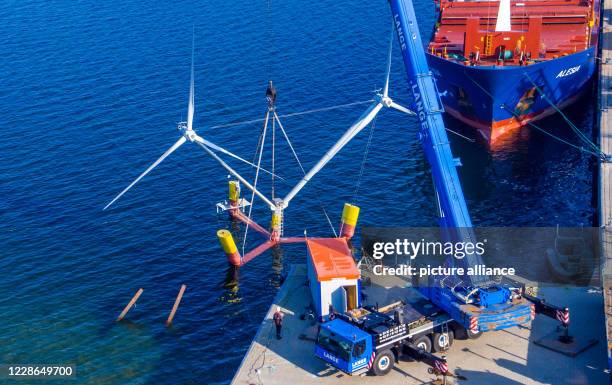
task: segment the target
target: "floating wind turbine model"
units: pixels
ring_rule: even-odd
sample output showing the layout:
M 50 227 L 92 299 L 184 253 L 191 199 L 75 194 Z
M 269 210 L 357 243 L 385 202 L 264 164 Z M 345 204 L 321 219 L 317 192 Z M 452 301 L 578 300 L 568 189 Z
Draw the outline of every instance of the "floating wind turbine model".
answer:
M 387 61 L 385 83 L 381 93 L 376 93 L 373 103 L 330 149 L 307 174 L 303 168 L 304 176 L 288 194 L 282 199 L 277 198 L 269 199 L 256 188 L 258 172 L 262 171 L 271 174 L 273 178 L 279 176 L 260 167 L 263 148 L 263 140 L 260 149 L 258 164 L 254 164 L 199 136 L 193 129 L 194 107 L 194 57 L 192 48 L 191 77 L 187 121 L 178 124 L 178 128 L 183 136 L 126 188 L 117 195 L 104 209 L 108 208 L 166 158 L 187 141 L 197 144 L 240 182 L 266 203 L 272 211 L 272 222 L 270 232 L 259 225 L 241 211 L 241 208 L 252 203 L 239 198 L 239 184 L 235 181 L 230 181 L 230 205 L 217 204 L 223 210 L 227 210 L 232 218 L 242 221 L 247 225 L 247 229 L 251 228 L 267 237 L 267 241 L 243 256 L 239 254 L 231 234 L 225 230 L 218 231 L 218 236 L 231 263 L 239 267 L 271 247 L 284 243 L 303 242 L 305 237 L 294 237 L 288 238 L 282 237 L 283 219 L 283 212 L 290 202 L 319 171 L 349 142 L 376 118 L 377 114 L 384 108 L 392 108 L 409 115 L 415 115 L 413 111 L 394 102 L 389 96 L 389 88 L 393 40 L 393 30 L 392 28 Z M 301 164 L 276 111 L 274 103 L 276 94 L 271 83 L 268 90 L 274 95 L 268 99 L 268 108 L 264 121 L 262 139 L 265 140 L 267 126 L 271 118 L 273 129 L 277 123 L 300 166 Z M 255 182 L 251 184 L 219 157 L 218 153 L 224 154 L 256 168 Z M 340 236 L 350 238 L 353 234 L 352 230 L 357 220 L 358 207 L 346 204 L 341 227 Z M 347 218 L 352 216 L 352 223 L 344 223 L 345 213 Z

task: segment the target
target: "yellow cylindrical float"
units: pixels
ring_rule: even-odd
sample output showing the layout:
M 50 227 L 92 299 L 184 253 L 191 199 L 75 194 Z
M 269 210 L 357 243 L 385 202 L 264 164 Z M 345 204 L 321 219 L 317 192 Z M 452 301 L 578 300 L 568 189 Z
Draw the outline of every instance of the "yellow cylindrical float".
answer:
M 340 231 L 340 236 L 349 239 L 353 237 L 355 230 L 356 225 L 358 220 L 360 209 L 359 207 L 348 203 L 345 203 L 342 214 L 341 224 Z
M 228 185 L 229 187 L 229 191 L 228 198 L 230 206 L 229 212 L 230 216 L 234 216 L 239 209 L 240 201 L 240 185 L 238 181 L 229 181 Z
M 240 198 L 240 185 L 238 181 L 229 181 L 228 186 L 229 184 L 229 201 L 232 206 L 238 206 Z
M 277 241 L 280 239 L 281 235 L 282 213 L 278 211 L 274 211 L 272 214 L 271 225 L 271 239 Z
M 235 266 L 241 266 L 241 257 L 230 231 L 223 229 L 217 232 L 218 239 L 225 253 L 229 263 Z

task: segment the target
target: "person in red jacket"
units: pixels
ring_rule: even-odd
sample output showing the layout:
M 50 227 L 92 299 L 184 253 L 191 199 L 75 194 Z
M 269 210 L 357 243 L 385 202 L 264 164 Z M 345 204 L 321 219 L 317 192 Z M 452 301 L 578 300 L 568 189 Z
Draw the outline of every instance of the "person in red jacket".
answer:
M 280 306 L 276 307 L 276 311 L 273 316 L 273 320 L 276 327 L 276 336 L 279 341 L 282 337 L 281 332 L 283 319 L 284 315 L 281 310 Z

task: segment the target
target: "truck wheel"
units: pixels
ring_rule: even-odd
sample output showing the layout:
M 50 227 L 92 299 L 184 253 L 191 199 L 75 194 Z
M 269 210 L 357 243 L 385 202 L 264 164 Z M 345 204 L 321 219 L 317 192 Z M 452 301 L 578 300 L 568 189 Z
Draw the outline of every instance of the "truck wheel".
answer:
M 421 349 L 427 353 L 431 353 L 432 345 L 430 338 L 427 336 L 421 336 L 414 341 L 414 344 L 417 348 Z
M 394 354 L 389 350 L 384 350 L 378 353 L 377 352 L 373 365 L 372 370 L 375 375 L 380 376 L 385 375 L 390 372 L 394 365 Z
M 477 339 L 481 337 L 483 333 L 481 330 L 476 331 L 478 332 L 473 332 L 472 330 L 468 329 L 466 330 L 466 334 L 469 339 Z
M 452 345 L 454 338 L 454 334 L 452 330 L 450 330 L 446 333 L 435 333 L 432 335 L 433 351 L 436 352 L 441 352 L 446 350 Z

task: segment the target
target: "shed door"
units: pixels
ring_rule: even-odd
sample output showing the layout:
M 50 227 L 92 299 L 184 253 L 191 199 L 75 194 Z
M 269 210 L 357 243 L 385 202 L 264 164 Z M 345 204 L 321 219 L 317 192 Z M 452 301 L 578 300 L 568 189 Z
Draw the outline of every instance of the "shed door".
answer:
M 338 287 L 332 294 L 331 303 L 335 311 L 339 313 L 343 313 L 347 311 L 347 293 L 344 287 Z
M 355 285 L 351 285 L 349 286 L 344 286 L 343 289 L 345 290 L 346 294 L 345 296 L 346 300 L 346 308 L 347 310 L 351 310 L 357 308 L 357 286 Z

